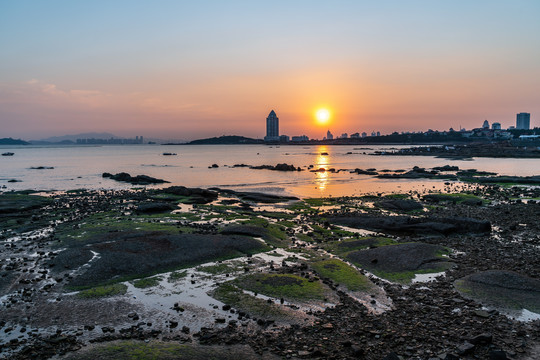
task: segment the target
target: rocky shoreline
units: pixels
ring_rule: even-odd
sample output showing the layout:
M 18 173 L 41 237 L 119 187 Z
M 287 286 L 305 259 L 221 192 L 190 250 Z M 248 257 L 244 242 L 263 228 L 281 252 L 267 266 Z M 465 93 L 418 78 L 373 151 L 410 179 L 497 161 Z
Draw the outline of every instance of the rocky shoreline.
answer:
M 30 192 L 0 194 L 0 260 L 0 358 L 11 359 L 123 359 L 134 358 L 138 351 L 149 358 L 207 358 L 221 353 L 222 358 L 419 359 L 528 359 L 540 356 L 540 271 L 537 265 L 540 254 L 540 190 L 533 187 L 448 184 L 446 194 L 411 193 L 390 195 L 302 200 L 255 193 L 173 187 L 158 190 L 80 191 L 34 195 Z

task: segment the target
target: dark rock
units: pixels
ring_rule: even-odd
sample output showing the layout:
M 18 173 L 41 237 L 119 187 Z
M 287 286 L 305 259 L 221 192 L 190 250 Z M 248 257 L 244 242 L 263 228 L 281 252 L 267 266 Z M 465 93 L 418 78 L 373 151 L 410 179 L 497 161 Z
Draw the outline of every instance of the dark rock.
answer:
M 445 166 L 435 167 L 434 166 L 433 170 L 442 171 L 459 171 L 459 167 L 457 166 L 443 165 Z
M 489 360 L 505 360 L 509 359 L 504 351 L 500 350 L 491 350 L 489 353 Z
M 214 189 L 223 193 L 232 195 L 236 196 L 242 200 L 247 201 L 261 203 L 275 203 L 286 202 L 290 201 L 299 200 L 299 198 L 292 196 L 284 196 L 272 194 L 259 193 L 255 192 L 241 192 L 232 190 L 224 189 Z
M 143 203 L 138 206 L 136 210 L 137 213 L 150 214 L 160 213 L 167 212 L 174 210 L 176 207 L 168 203 L 153 202 L 149 202 L 147 203 Z
M 413 200 L 399 199 L 389 199 L 378 202 L 377 201 L 377 205 L 382 208 L 387 210 L 402 211 L 408 211 L 419 210 L 423 209 L 423 205 Z
M 462 292 L 463 296 L 472 298 L 486 305 L 508 308 L 509 304 L 514 308 L 522 309 L 525 308 L 535 312 L 540 311 L 540 280 L 522 275 L 512 271 L 494 270 L 487 270 L 489 271 L 478 272 L 467 276 L 455 282 L 457 289 Z
M 480 220 L 469 218 L 416 218 L 405 216 L 376 216 L 360 214 L 351 214 L 353 215 L 335 216 L 328 217 L 328 221 L 341 225 L 357 228 L 379 231 L 387 231 L 388 233 L 425 234 L 442 235 L 474 233 L 486 233 L 491 231 L 491 225 L 489 221 Z
M 478 335 L 470 339 L 469 340 L 470 343 L 475 345 L 482 344 L 488 344 L 492 342 L 492 335 L 488 333 L 484 333 L 479 335 Z
M 382 359 L 385 360 L 401 360 L 401 358 L 394 352 L 392 352 L 388 354 Z
M 157 191 L 158 193 L 165 194 L 169 194 L 188 197 L 190 198 L 182 202 L 189 204 L 205 204 L 214 201 L 218 198 L 218 192 L 199 188 L 189 188 L 182 186 L 172 186 Z
M 394 273 L 421 270 L 437 269 L 448 267 L 449 264 L 447 260 L 439 257 L 438 255 L 444 248 L 438 245 L 419 243 L 407 243 L 388 246 L 384 246 L 372 249 L 354 251 L 348 254 L 346 258 L 354 263 L 360 264 L 368 269 Z
M 274 166 L 270 165 L 251 166 L 250 168 L 253 169 L 261 169 L 279 171 L 302 171 L 302 169 L 291 164 L 291 165 L 285 163 L 281 163 Z
M 133 177 L 129 174 L 124 172 L 113 175 L 106 172 L 102 174 L 102 178 L 110 178 L 117 181 L 123 182 L 127 182 L 134 185 L 141 185 L 156 184 L 167 183 L 169 182 L 162 179 L 155 178 L 145 175 L 138 175 Z
M 459 355 L 464 355 L 469 354 L 473 352 L 476 346 L 468 342 L 466 342 L 461 345 L 458 346 L 457 349 Z
M 365 170 L 357 168 L 355 170 L 350 173 L 353 173 L 365 175 L 378 175 L 378 173 L 373 169 L 369 169 Z

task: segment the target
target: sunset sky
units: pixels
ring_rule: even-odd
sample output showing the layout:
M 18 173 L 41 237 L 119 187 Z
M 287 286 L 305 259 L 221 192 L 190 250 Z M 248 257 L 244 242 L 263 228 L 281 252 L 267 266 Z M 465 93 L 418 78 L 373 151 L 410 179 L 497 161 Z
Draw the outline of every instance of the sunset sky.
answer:
M 260 138 L 265 135 L 265 118 L 273 108 L 280 119 L 280 132 L 291 136 L 304 134 L 321 139 L 329 128 L 334 134 L 379 131 L 383 132 L 480 127 L 484 119 L 500 122 L 504 128 L 515 124 L 516 112 L 531 112 L 531 126 L 540 126 L 540 0 L 437 1 L 152 1 L 118 0 L 96 1 L 30 1 L 0 0 L 0 137 L 31 139 L 93 131 L 105 131 L 128 137 L 139 135 L 169 139 L 191 139 L 232 134 Z M 313 113 L 323 106 L 332 112 L 329 125 L 317 125 Z

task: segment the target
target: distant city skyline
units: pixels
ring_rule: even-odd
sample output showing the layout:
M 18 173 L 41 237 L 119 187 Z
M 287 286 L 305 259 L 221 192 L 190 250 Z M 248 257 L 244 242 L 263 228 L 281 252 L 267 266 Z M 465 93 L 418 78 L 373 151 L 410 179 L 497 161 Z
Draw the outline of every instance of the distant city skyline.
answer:
M 523 111 L 531 114 L 530 127 L 539 126 L 540 62 L 540 1 L 528 0 L 513 1 L 491 0 L 439 2 L 423 0 L 399 1 L 276 1 L 269 3 L 246 1 L 209 1 L 195 2 L 163 0 L 152 2 L 126 0 L 81 2 L 53 1 L 0 1 L 0 137 L 39 139 L 62 134 L 105 131 L 128 137 L 194 139 L 231 134 L 262 138 L 260 123 L 270 105 L 279 112 L 281 134 L 322 138 L 329 127 L 335 135 L 376 131 L 392 132 L 473 128 L 485 118 L 506 128 L 516 123 L 516 113 Z M 323 106 L 333 113 L 329 123 L 323 126 L 315 122 L 314 112 Z

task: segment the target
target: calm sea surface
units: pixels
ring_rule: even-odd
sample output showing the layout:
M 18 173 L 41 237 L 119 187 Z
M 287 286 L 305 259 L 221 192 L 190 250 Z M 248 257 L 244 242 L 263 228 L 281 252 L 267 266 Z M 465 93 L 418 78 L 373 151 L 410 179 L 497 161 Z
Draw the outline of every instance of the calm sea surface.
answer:
M 0 156 L 0 187 L 5 186 L 4 190 L 34 189 L 39 190 L 102 189 L 127 189 L 133 186 L 101 177 L 103 172 L 127 172 L 133 175 L 143 174 L 164 179 L 171 182 L 163 186 L 180 185 L 191 187 L 220 187 L 241 190 L 250 190 L 309 197 L 355 195 L 379 192 L 390 192 L 414 190 L 423 191 L 444 188 L 444 181 L 416 180 L 383 180 L 364 175 L 350 174 L 347 170 L 338 173 L 286 172 L 228 167 L 236 164 L 259 165 L 291 164 L 305 169 L 309 166 L 340 169 L 370 168 L 395 170 L 400 169 L 410 170 L 415 165 L 427 168 L 448 164 L 458 166 L 462 169 L 474 169 L 496 172 L 500 174 L 526 176 L 540 174 L 540 159 L 510 159 L 476 158 L 471 161 L 439 159 L 434 157 L 402 156 L 370 156 L 374 151 L 400 148 L 405 146 L 305 146 L 217 145 L 195 146 L 179 145 L 169 146 L 151 145 L 115 146 L 0 146 L 0 152 L 15 152 L 14 156 Z M 176 152 L 177 156 L 163 156 L 164 152 Z M 30 168 L 40 166 L 55 168 L 40 170 Z M 218 164 L 218 168 L 208 169 L 213 164 Z M 20 180 L 20 182 L 7 182 L 12 179 Z

